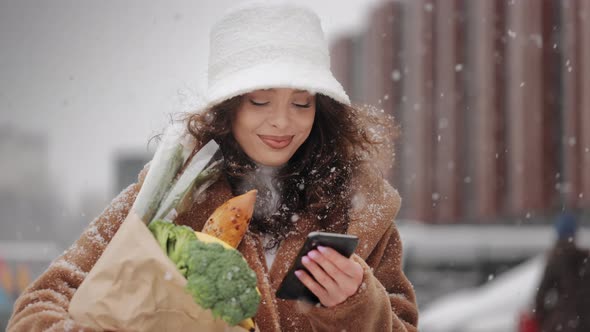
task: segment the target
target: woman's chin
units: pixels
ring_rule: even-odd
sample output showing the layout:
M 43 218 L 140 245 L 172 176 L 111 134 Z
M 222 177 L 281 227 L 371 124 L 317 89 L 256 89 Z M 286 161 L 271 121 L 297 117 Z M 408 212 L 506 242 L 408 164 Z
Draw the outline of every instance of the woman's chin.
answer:
M 287 157 L 278 156 L 275 158 L 268 158 L 270 157 L 262 158 L 258 158 L 253 160 L 259 165 L 265 166 L 268 167 L 280 167 L 284 165 L 288 162 L 289 158 Z

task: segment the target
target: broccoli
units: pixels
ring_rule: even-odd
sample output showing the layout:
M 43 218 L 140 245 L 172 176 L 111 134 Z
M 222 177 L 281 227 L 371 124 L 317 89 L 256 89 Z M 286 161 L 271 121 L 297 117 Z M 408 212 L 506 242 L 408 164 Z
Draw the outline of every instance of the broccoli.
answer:
M 183 276 L 186 277 L 188 272 L 188 258 L 189 253 L 187 247 L 192 240 L 196 240 L 196 236 L 193 230 L 187 226 L 178 226 L 162 220 L 157 220 L 150 223 L 148 227 L 155 237 L 160 246 L 176 266 Z
M 215 317 L 219 317 L 231 325 L 235 325 L 246 319 L 254 316 L 257 312 L 260 300 L 260 294 L 257 289 L 256 275 L 238 251 L 230 247 L 225 247 L 218 243 L 213 242 L 209 243 L 199 240 L 191 228 L 186 226 L 178 226 L 164 220 L 157 220 L 150 223 L 148 227 L 155 237 L 160 246 L 182 274 L 188 281 L 186 289 L 192 296 L 196 303 L 205 309 L 211 309 Z
M 260 300 L 260 295 L 256 287 L 256 276 L 254 272 L 248 265 L 239 252 L 231 248 L 225 248 L 219 243 L 206 243 L 198 240 L 190 242 L 188 250 L 190 255 L 188 263 L 188 281 L 187 288 L 195 300 L 201 307 L 212 310 L 214 316 L 219 317 L 231 325 L 235 325 L 247 318 L 254 316 L 257 311 Z
M 166 254 L 168 253 L 167 249 L 169 238 L 173 237 L 173 230 L 175 226 L 174 224 L 162 220 L 158 220 L 149 224 L 148 227 L 156 239 L 161 248 L 163 249 Z

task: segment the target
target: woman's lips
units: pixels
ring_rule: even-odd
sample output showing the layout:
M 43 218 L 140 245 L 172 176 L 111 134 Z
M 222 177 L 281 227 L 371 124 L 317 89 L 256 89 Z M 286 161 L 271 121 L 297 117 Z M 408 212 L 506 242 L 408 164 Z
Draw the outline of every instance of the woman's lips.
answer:
M 293 138 L 293 136 L 278 136 L 262 135 L 258 135 L 263 142 L 270 147 L 274 149 L 281 149 L 287 147 L 291 142 Z

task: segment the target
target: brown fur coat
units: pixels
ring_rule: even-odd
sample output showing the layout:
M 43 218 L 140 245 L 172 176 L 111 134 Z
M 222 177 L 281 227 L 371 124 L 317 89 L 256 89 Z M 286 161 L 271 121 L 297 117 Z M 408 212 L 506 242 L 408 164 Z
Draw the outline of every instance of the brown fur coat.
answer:
M 298 230 L 281 244 L 271 269 L 267 271 L 261 239 L 255 234 L 248 232 L 238 248 L 256 272 L 262 297 L 262 302 L 255 319 L 261 331 L 417 331 L 417 308 L 413 288 L 401 270 L 402 246 L 394 221 L 401 202 L 398 193 L 378 176 L 365 174 L 354 179 L 351 187 L 357 190 L 355 198 L 364 203 L 356 205 L 349 211 L 350 221 L 348 233 L 359 236 L 360 241 L 354 257 L 364 268 L 363 282 L 357 293 L 339 305 L 329 308 L 304 305 L 298 302 L 275 299 L 275 291 L 309 232 L 314 230 L 314 215 L 303 215 L 298 222 Z M 100 216 L 89 225 L 78 240 L 61 256 L 57 258 L 41 276 L 31 284 L 15 303 L 13 314 L 8 326 L 8 331 L 91 331 L 71 319 L 68 313 L 70 299 L 104 250 L 126 216 L 140 188 L 143 178 L 141 174 L 138 184 L 133 184 L 121 193 Z M 194 203 L 191 210 L 177 217 L 176 223 L 188 225 L 199 231 L 212 211 L 232 196 L 229 184 L 224 180 L 220 180 L 205 192 L 207 196 L 201 203 Z

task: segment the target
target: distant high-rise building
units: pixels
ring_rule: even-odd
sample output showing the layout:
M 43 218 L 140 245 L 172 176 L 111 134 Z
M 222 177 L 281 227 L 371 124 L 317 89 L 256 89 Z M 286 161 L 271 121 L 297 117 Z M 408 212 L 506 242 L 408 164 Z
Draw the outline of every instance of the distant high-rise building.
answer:
M 381 2 L 370 14 L 366 28 L 359 36 L 340 36 L 331 49 L 335 74 L 349 90 L 353 103 L 370 103 L 393 115 L 401 127 L 401 135 L 395 147 L 396 159 L 392 174 L 383 174 L 401 192 L 403 202 L 399 217 L 431 223 L 492 222 L 500 220 L 524 220 L 558 213 L 562 208 L 590 210 L 590 93 L 590 61 L 590 4 L 586 2 L 524 0 L 515 2 L 450 0 L 438 3 L 426 0 L 392 0 Z

